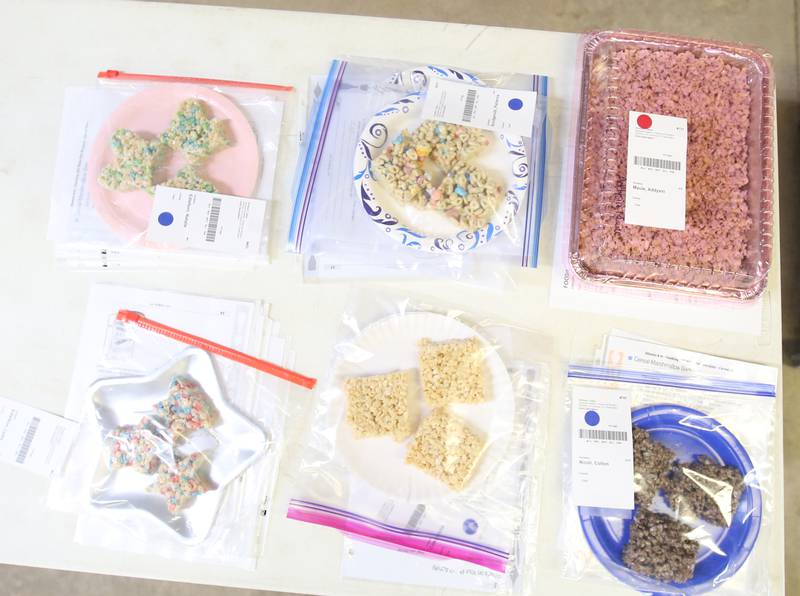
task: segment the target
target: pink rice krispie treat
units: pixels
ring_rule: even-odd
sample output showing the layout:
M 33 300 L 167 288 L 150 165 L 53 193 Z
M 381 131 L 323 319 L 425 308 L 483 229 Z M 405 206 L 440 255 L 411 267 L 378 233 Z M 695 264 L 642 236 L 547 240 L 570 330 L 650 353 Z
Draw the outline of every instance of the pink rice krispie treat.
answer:
M 713 55 L 640 48 L 625 48 L 594 59 L 589 84 L 585 163 L 582 198 L 580 209 L 579 254 L 589 267 L 599 258 L 701 268 L 736 273 L 741 271 L 748 248 L 748 238 L 753 224 L 748 205 L 748 134 L 751 98 L 746 69 Z M 688 119 L 685 231 L 624 224 L 629 111 L 647 112 Z

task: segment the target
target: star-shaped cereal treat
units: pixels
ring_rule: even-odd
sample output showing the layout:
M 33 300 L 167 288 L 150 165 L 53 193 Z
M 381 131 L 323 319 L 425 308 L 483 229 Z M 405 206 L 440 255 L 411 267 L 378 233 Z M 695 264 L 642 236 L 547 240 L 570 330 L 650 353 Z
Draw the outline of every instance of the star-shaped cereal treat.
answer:
M 115 158 L 113 163 L 104 167 L 98 177 L 98 183 L 108 190 L 125 192 L 140 189 L 147 189 L 153 185 L 155 169 L 166 156 L 166 148 L 159 140 L 148 140 L 126 129 L 119 129 L 112 135 L 111 146 Z
M 195 452 L 187 457 L 180 459 L 173 465 L 162 463 L 158 468 L 155 483 L 148 488 L 149 492 L 160 494 L 166 498 L 168 511 L 173 514 L 183 509 L 197 497 L 215 487 L 202 473 L 202 468 L 207 459 L 203 453 Z
M 217 151 L 227 146 L 229 142 L 224 131 L 224 121 L 207 117 L 202 104 L 198 99 L 187 99 L 181 103 L 167 130 L 161 135 L 161 141 L 173 149 L 183 152 L 186 156 L 190 163 L 199 163 Z
M 170 188 L 194 190 L 214 193 L 217 189 L 213 183 L 201 177 L 197 171 L 193 166 L 189 165 L 179 170 L 174 177 L 163 183 L 162 185 Z

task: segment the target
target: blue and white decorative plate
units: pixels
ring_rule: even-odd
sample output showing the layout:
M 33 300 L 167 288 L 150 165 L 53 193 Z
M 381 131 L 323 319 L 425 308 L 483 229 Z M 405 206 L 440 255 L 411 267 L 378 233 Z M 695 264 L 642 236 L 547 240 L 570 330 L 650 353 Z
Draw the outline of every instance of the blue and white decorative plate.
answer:
M 504 133 L 488 133 L 491 143 L 473 162 L 483 168 L 507 190 L 501 204 L 490 222 L 484 227 L 474 230 L 466 230 L 456 222 L 439 212 L 403 204 L 393 196 L 390 190 L 374 178 L 371 168 L 372 161 L 382 153 L 385 146 L 403 130 L 414 131 L 421 123 L 424 91 L 431 77 L 451 79 L 482 86 L 486 84 L 470 73 L 431 66 L 426 66 L 398 73 L 387 82 L 394 85 L 411 92 L 377 112 L 366 125 L 358 141 L 354 158 L 353 176 L 356 192 L 367 216 L 389 236 L 407 247 L 431 253 L 463 253 L 479 248 L 503 233 L 513 233 L 512 224 L 521 204 L 526 201 L 529 185 L 527 152 L 521 137 Z

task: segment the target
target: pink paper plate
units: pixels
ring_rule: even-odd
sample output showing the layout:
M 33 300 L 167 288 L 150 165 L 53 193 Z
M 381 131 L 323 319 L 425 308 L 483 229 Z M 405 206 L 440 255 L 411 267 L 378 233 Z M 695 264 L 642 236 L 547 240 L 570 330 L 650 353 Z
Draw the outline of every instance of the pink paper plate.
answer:
M 200 168 L 201 174 L 214 183 L 220 193 L 241 196 L 251 196 L 256 186 L 260 171 L 260 158 L 256 136 L 243 112 L 232 101 L 222 94 L 200 85 L 169 84 L 155 86 L 139 93 L 124 102 L 109 118 L 96 136 L 88 162 L 88 186 L 91 199 L 98 214 L 123 241 L 142 244 L 152 208 L 153 198 L 144 191 L 117 192 L 105 189 L 96 181 L 102 168 L 114 161 L 110 143 L 113 133 L 120 128 L 128 129 L 147 138 L 156 138 L 167 129 L 181 102 L 190 98 L 202 100 L 208 116 L 226 121 L 226 129 L 231 145 L 212 155 Z M 186 164 L 186 159 L 178 150 L 173 152 L 156 174 L 156 183 L 166 181 Z

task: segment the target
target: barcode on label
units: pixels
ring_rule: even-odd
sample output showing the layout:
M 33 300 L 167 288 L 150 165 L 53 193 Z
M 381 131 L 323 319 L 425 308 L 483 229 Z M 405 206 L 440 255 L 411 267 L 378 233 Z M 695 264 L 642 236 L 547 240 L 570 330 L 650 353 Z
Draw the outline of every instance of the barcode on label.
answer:
M 661 169 L 673 171 L 681 171 L 681 162 L 677 161 L 641 156 L 634 156 L 634 165 Z
M 609 440 L 626 442 L 628 438 L 628 433 L 624 431 L 613 431 L 589 429 L 579 429 L 579 437 L 583 439 Z
M 29 423 L 24 435 L 23 440 L 16 455 L 16 463 L 20 464 L 24 464 L 26 460 L 34 438 L 36 434 L 40 421 L 39 417 L 33 417 Z
M 468 89 L 467 92 L 462 119 L 465 122 L 471 122 L 474 115 L 477 92 L 475 89 Z
M 206 230 L 206 242 L 215 243 L 221 207 L 221 198 L 214 198 L 213 197 Z
M 418 525 L 426 509 L 425 505 L 419 504 L 421 505 L 417 505 L 414 511 L 410 517 L 406 526 L 407 529 L 415 529 Z

